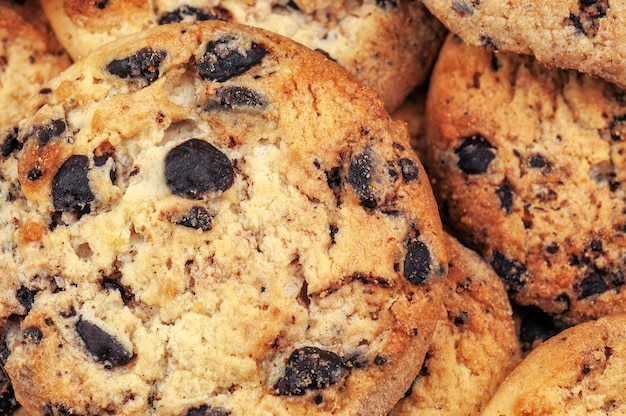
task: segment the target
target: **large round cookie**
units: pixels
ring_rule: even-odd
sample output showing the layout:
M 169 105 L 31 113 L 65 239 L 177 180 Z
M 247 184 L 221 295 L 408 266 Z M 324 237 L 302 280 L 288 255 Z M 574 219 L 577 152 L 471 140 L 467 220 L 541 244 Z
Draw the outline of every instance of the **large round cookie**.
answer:
M 153 2 L 142 0 L 129 2 L 124 0 L 94 1 L 70 0 L 44 0 L 43 4 L 59 38 L 75 60 L 110 40 L 156 25 L 185 20 L 200 20 L 217 19 L 228 20 L 270 30 L 291 38 L 311 48 L 325 53 L 364 83 L 377 91 L 390 111 L 396 108 L 415 86 L 422 84 L 426 78 L 445 34 L 445 27 L 436 20 L 419 1 L 384 1 L 374 0 L 337 2 L 321 1 L 290 2 L 282 0 L 260 0 L 253 2 L 234 0 L 211 1 L 203 0 L 161 0 Z
M 70 65 L 70 59 L 54 36 L 38 1 L 31 0 L 18 2 L 7 0 L 0 0 L 0 129 L 11 118 L 19 114 L 21 105 L 33 95 L 37 94 L 44 84 Z
M 391 120 L 377 96 L 327 58 L 278 35 L 238 25 L 213 22 L 160 26 L 107 46 L 77 63 L 53 81 L 31 116 L 20 121 L 3 139 L 1 198 L 2 275 L 0 312 L 6 368 L 18 399 L 31 414 L 279 415 L 384 414 L 402 396 L 419 370 L 441 312 L 440 285 L 448 267 L 440 222 L 428 178 L 410 146 L 405 125 Z
M 449 271 L 445 282 L 444 297 L 445 316 L 439 322 L 422 370 L 405 397 L 394 408 L 388 416 L 432 415 L 467 416 L 479 414 L 501 383 L 521 359 L 521 352 L 514 326 L 511 307 L 504 286 L 490 266 L 476 253 L 463 246 L 453 237 L 446 234 L 445 238 L 449 259 Z
M 438 19 L 470 45 L 481 46 L 489 49 L 534 55 L 538 61 L 547 66 L 578 70 L 584 73 L 602 78 L 626 88 L 626 4 L 622 1 L 596 0 L 561 0 L 539 1 L 514 0 L 505 2 L 501 0 L 423 0 L 423 2 Z
M 626 104 L 624 91 L 611 84 L 572 71 L 548 70 L 529 57 L 489 51 L 465 45 L 452 35 L 446 42 L 433 73 L 427 104 L 427 144 L 429 171 L 446 220 L 459 231 L 465 240 L 485 257 L 504 281 L 516 303 L 533 305 L 571 324 L 626 308 L 625 276 L 626 264 L 626 205 L 625 201 L 626 163 Z
M 626 315 L 612 315 L 594 321 L 582 323 L 566 330 L 541 344 L 529 354 L 519 366 L 515 368 L 499 388 L 483 412 L 481 416 L 514 416 L 546 414 L 555 415 L 621 415 L 626 413 L 626 397 L 624 393 L 626 386 Z

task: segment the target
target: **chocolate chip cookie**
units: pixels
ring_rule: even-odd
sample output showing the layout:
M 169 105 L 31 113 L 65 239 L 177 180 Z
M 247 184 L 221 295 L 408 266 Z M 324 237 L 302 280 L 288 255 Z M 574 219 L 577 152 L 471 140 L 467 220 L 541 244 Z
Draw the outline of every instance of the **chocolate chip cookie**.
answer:
M 422 370 L 405 397 L 394 408 L 388 416 L 433 415 L 478 415 L 504 379 L 521 360 L 521 349 L 516 336 L 511 307 L 504 286 L 490 266 L 476 253 L 462 245 L 453 236 L 445 235 L 449 258 L 449 269 L 443 296 L 446 316 L 438 323 L 432 345 L 428 352 Z
M 451 36 L 446 42 L 433 73 L 427 104 L 427 144 L 429 170 L 446 222 L 457 229 L 464 240 L 484 255 L 503 280 L 516 303 L 539 308 L 569 325 L 626 309 L 625 275 L 626 263 L 626 205 L 624 196 L 626 180 L 625 92 L 614 85 L 573 71 L 548 70 L 531 57 L 486 50 L 465 45 L 458 37 Z
M 389 118 L 380 99 L 332 61 L 288 39 L 262 30 L 214 20 L 158 26 L 109 44 L 77 62 L 49 84 L 29 115 L 2 134 L 0 237 L 2 243 L 0 321 L 6 371 L 12 381 L 16 397 L 32 415 L 101 414 L 147 415 L 344 414 L 381 415 L 398 401 L 418 373 L 441 312 L 441 284 L 447 269 L 447 257 L 434 197 L 424 170 L 410 147 L 406 126 Z
M 70 65 L 70 59 L 54 36 L 38 1 L 31 0 L 19 2 L 4 0 L 0 2 L 0 104 L 0 128 L 18 114 L 23 103 L 33 95 L 37 94 L 46 82 Z
M 437 18 L 467 43 L 496 51 L 506 51 L 532 55 L 545 66 L 577 70 L 592 76 L 597 76 L 626 88 L 626 16 L 626 4 L 620 1 L 598 0 L 573 0 L 527 1 L 517 0 L 504 2 L 496 0 L 424 0 L 423 2 Z
M 623 393 L 626 386 L 625 372 L 626 368 L 626 315 L 611 315 L 597 320 L 579 324 L 566 330 L 541 344 L 529 354 L 519 366 L 515 368 L 499 388 L 482 414 L 484 416 L 544 414 L 590 415 L 623 414 L 626 410 L 626 400 Z
M 138 1 L 113 0 L 101 1 L 64 0 L 44 0 L 43 4 L 59 38 L 75 60 L 110 40 L 156 25 L 191 20 L 227 20 L 270 30 L 291 38 L 330 57 L 355 76 L 363 83 L 375 89 L 383 99 L 389 112 L 395 109 L 414 87 L 424 82 L 445 35 L 445 27 L 431 15 L 421 2 L 413 1 L 350 0 L 346 2 L 266 0 L 251 2 L 235 0 L 185 2 L 180 0 Z

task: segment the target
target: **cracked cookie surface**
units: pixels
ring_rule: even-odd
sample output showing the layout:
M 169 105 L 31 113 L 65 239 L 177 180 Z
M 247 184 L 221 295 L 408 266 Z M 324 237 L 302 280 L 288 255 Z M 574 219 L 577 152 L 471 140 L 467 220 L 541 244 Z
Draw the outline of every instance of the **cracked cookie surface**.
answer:
M 2 363 L 14 386 L 16 397 L 32 415 L 151 414 L 163 415 L 334 414 L 384 414 L 403 395 L 418 371 L 441 313 L 441 280 L 448 265 L 436 203 L 422 166 L 411 149 L 405 126 L 390 119 L 380 99 L 330 60 L 287 39 L 260 30 L 217 21 L 194 24 L 173 24 L 154 28 L 107 46 L 77 63 L 48 85 L 51 91 L 34 104 L 32 114 L 3 132 L 0 194 L 5 202 L 0 210 L 3 276 L 1 285 Z
M 465 45 L 454 35 L 447 40 L 433 73 L 433 80 L 427 103 L 427 136 L 428 166 L 445 221 L 458 230 L 465 241 L 485 256 L 504 282 L 516 304 L 536 306 L 571 325 L 580 321 L 599 317 L 626 308 L 625 280 L 626 252 L 624 185 L 625 181 L 624 91 L 612 84 L 571 71 L 548 70 L 530 57 L 489 51 Z M 462 64 L 457 57 L 464 56 Z
M 424 0 L 423 2 L 436 17 L 468 44 L 498 51 L 505 51 L 531 55 L 546 66 L 577 70 L 626 87 L 626 49 L 625 34 L 626 5 L 623 1 L 601 0 L 576 0 L 534 1 L 516 0 L 512 1 L 488 0 Z
M 92 2 L 69 0 L 45 0 L 43 4 L 59 38 L 73 57 L 77 58 L 113 39 L 157 25 L 183 21 L 220 19 L 240 23 L 270 30 L 293 39 L 330 57 L 363 83 L 375 89 L 384 101 L 388 111 L 395 109 L 412 90 L 425 81 L 445 34 L 445 27 L 418 1 L 384 1 L 376 0 L 335 2 L 323 1 L 307 1 L 263 0 L 252 2 L 237 0 L 207 1 L 158 0 L 153 2 L 116 0 Z

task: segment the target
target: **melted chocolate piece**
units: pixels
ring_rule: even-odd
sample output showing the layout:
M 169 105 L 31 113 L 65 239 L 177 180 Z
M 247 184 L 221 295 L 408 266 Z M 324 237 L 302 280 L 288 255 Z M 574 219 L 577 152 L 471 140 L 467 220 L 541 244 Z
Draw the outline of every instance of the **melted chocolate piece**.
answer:
M 277 393 L 281 395 L 298 396 L 303 395 L 309 390 L 315 390 L 324 389 L 343 380 L 348 375 L 349 371 L 345 366 L 342 359 L 335 353 L 314 347 L 302 347 L 293 351 L 288 360 L 284 375 L 278 381 L 274 387 Z
M 93 202 L 95 197 L 90 187 L 88 175 L 89 169 L 89 160 L 87 156 L 81 155 L 72 155 L 60 168 L 54 178 L 52 184 L 52 196 L 54 208 L 59 211 L 72 211 L 78 213 L 89 212 L 89 203 Z
M 405 279 L 414 285 L 420 285 L 426 283 L 431 275 L 432 260 L 430 252 L 426 244 L 416 239 L 413 239 L 407 243 L 407 252 L 404 261 L 404 268 L 403 275 Z
M 193 206 L 190 211 L 177 222 L 177 224 L 182 225 L 189 228 L 199 229 L 203 231 L 211 230 L 212 226 L 212 220 L 213 216 L 203 207 L 199 206 Z
M 231 161 L 220 151 L 208 142 L 198 139 L 191 139 L 170 150 L 165 160 L 165 174 L 167 185 L 174 194 L 192 199 L 200 199 L 209 193 L 225 191 L 231 187 L 234 181 L 234 171 Z
M 486 173 L 490 163 L 495 157 L 494 147 L 485 139 L 481 136 L 477 135 L 475 136 L 467 137 L 463 139 L 463 143 L 453 151 L 459 156 L 458 166 L 462 171 L 469 175 Z
M 187 411 L 186 416 L 227 416 L 232 415 L 230 411 L 222 407 L 215 407 L 207 405 L 204 405 L 192 408 Z
M 197 66 L 199 76 L 204 80 L 223 82 L 240 75 L 244 73 L 261 62 L 267 53 L 266 50 L 255 42 L 251 42 L 249 49 L 243 52 L 240 49 L 240 39 L 230 36 L 226 36 L 214 41 L 209 42 L 205 53 L 199 61 Z
M 159 67 L 164 58 L 168 55 L 165 50 L 156 51 L 149 47 L 145 47 L 133 54 L 125 58 L 112 61 L 106 66 L 106 70 L 110 73 L 121 78 L 140 79 L 144 80 L 149 84 L 155 81 L 159 76 Z
M 75 327 L 76 331 L 84 343 L 86 348 L 94 357 L 98 361 L 103 362 L 105 368 L 110 368 L 127 365 L 133 357 L 133 354 L 125 348 L 122 345 L 116 338 L 99 327 L 86 321 L 79 319 Z

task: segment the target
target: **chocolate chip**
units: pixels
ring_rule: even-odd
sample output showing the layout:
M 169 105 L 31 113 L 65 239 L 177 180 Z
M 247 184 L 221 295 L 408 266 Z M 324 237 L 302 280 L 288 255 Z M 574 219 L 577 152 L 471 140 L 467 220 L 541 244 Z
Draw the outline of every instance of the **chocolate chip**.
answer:
M 460 311 L 458 315 L 455 317 L 453 321 L 455 326 L 460 326 L 466 324 L 469 319 L 469 313 L 466 311 Z
M 186 416 L 227 416 L 232 415 L 230 411 L 222 407 L 215 407 L 207 405 L 204 405 L 192 408 L 187 411 Z
M 453 1 L 451 5 L 451 9 L 461 16 L 472 15 L 473 15 L 474 11 L 474 7 L 471 6 L 473 5 L 468 4 L 464 1 L 456 0 L 457 1 Z
M 403 158 L 399 160 L 401 171 L 403 179 L 407 182 L 409 182 L 417 180 L 419 175 L 419 171 L 412 160 L 407 158 Z
M 245 107 L 250 108 L 257 108 L 265 106 L 265 100 L 260 95 L 245 87 L 241 86 L 229 86 L 220 88 L 216 92 L 216 97 L 219 106 L 229 109 Z
M 331 244 L 336 244 L 336 242 L 335 237 L 338 231 L 338 228 L 336 224 L 331 224 L 333 223 L 329 224 L 329 232 L 331 240 Z
M 22 285 L 17 291 L 17 298 L 19 302 L 26 310 L 28 312 L 31 310 L 34 303 L 34 300 L 38 290 L 32 290 Z
M 505 210 L 507 215 L 511 214 L 513 205 L 513 193 L 509 182 L 506 179 L 498 188 L 496 191 L 496 195 L 497 195 L 500 201 L 500 207 Z
M 18 140 L 18 128 L 14 127 L 6 136 L 1 149 L 2 156 L 6 157 L 10 155 L 14 150 L 19 150 L 23 147 L 23 143 Z
M 53 120 L 47 124 L 34 127 L 33 135 L 37 140 L 40 147 L 43 147 L 53 139 L 60 136 L 64 133 L 66 129 L 66 125 L 65 121 L 61 119 Z
M 558 243 L 554 242 L 553 242 L 546 247 L 546 252 L 548 252 L 550 254 L 555 254 L 558 252 L 559 248 L 559 247 Z
M 540 154 L 534 154 L 529 157 L 527 162 L 529 167 L 533 169 L 540 169 L 543 175 L 549 174 L 552 171 L 553 165 L 546 157 Z
M 586 276 L 580 283 L 576 288 L 579 292 L 578 296 L 578 300 L 589 298 L 589 297 L 601 294 L 609 290 L 609 286 L 602 278 L 600 274 L 594 271 L 590 271 Z
M 101 286 L 108 291 L 118 291 L 121 297 L 124 304 L 127 304 L 135 298 L 129 287 L 123 285 L 118 281 L 121 276 L 121 272 L 120 275 L 119 277 L 104 277 L 101 282 Z
M 30 326 L 23 331 L 23 337 L 24 341 L 29 342 L 27 343 L 39 344 L 43 338 L 43 334 L 42 332 L 38 327 L 34 326 Z
M 126 349 L 116 338 L 99 327 L 80 318 L 75 327 L 76 331 L 85 344 L 86 349 L 93 355 L 96 360 L 102 362 L 106 368 L 121 366 L 128 364 L 134 355 Z
M 6 375 L 3 369 L 0 367 L 0 415 L 12 415 L 20 406 L 15 397 L 14 390 L 10 380 Z
M 219 20 L 226 21 L 231 20 L 232 17 L 229 11 L 220 7 L 214 7 L 207 9 L 203 9 L 185 5 L 166 13 L 161 16 L 158 22 L 159 25 L 182 22 L 183 21 L 196 21 Z
M 397 8 L 398 6 L 397 1 L 395 0 L 376 0 L 376 4 L 379 8 L 386 9 L 390 9 Z
M 95 5 L 96 5 L 97 8 L 102 10 L 106 8 L 108 3 L 108 0 L 98 0 Z
M 463 143 L 453 151 L 459 156 L 458 167 L 467 174 L 481 174 L 487 172 L 490 163 L 495 157 L 494 147 L 486 139 L 479 135 L 463 138 Z
M 240 44 L 241 40 L 234 36 L 226 36 L 214 41 L 209 42 L 205 53 L 199 61 L 197 66 L 199 75 L 203 80 L 208 80 L 222 82 L 242 74 L 260 63 L 267 53 L 265 49 L 253 41 L 246 51 L 242 51 Z
M 432 260 L 430 252 L 426 244 L 416 239 L 411 239 L 407 245 L 407 252 L 404 261 L 404 268 L 403 275 L 405 279 L 414 285 L 420 285 L 426 283 L 431 275 Z
M 576 33 L 584 34 L 585 33 L 584 29 L 580 16 L 570 13 L 568 18 L 569 22 L 572 26 L 574 26 Z
M 139 79 L 143 79 L 149 84 L 155 81 L 159 76 L 159 67 L 164 58 L 168 55 L 165 50 L 156 51 L 149 47 L 145 47 L 133 54 L 125 58 L 112 61 L 106 66 L 106 70 L 110 73 L 121 78 Z
M 375 365 L 380 366 L 381 366 L 387 363 L 387 359 L 384 357 L 380 355 L 376 355 L 373 361 Z
M 81 155 L 74 155 L 65 161 L 54 177 L 52 184 L 52 196 L 54 208 L 59 211 L 72 211 L 78 213 L 89 212 L 89 203 L 94 201 L 95 197 L 91 189 L 88 176 L 89 170 L 89 160 L 87 156 Z
M 356 155 L 352 159 L 348 171 L 348 181 L 354 190 L 362 206 L 369 208 L 375 208 L 378 202 L 374 190 L 372 186 L 373 182 L 373 171 L 374 169 L 371 151 L 367 149 L 364 152 Z
M 297 396 L 304 395 L 307 390 L 316 390 L 326 388 L 343 380 L 348 374 L 349 370 L 345 367 L 342 359 L 335 353 L 314 347 L 302 347 L 293 351 L 288 360 L 284 375 L 278 380 L 274 387 L 275 391 L 281 395 Z
M 624 133 L 624 140 L 626 140 L 626 115 L 621 115 L 619 116 L 615 116 L 611 121 L 608 126 L 610 131 L 611 139 L 614 141 L 622 141 L 622 136 Z
M 167 185 L 174 194 L 193 199 L 201 199 L 206 193 L 225 191 L 231 187 L 234 181 L 234 170 L 232 164 L 226 155 L 204 140 L 196 139 L 191 139 L 170 150 L 165 159 L 165 174 Z
M 176 224 L 182 225 L 186 227 L 197 229 L 204 231 L 211 230 L 212 226 L 212 220 L 213 216 L 203 207 L 199 206 L 193 206 L 190 211 L 179 220 Z
M 332 191 L 335 197 L 337 202 L 337 206 L 340 206 L 342 202 L 343 184 L 341 173 L 341 167 L 335 167 L 330 170 L 325 172 L 326 173 L 327 183 L 329 187 Z
M 507 258 L 504 254 L 496 250 L 493 255 L 493 258 L 491 262 L 492 267 L 496 273 L 505 284 L 510 291 L 518 292 L 525 282 L 525 274 L 527 270 L 526 266 L 516 260 Z
M 27 173 L 27 179 L 30 181 L 35 181 L 41 178 L 43 174 L 43 173 L 39 167 L 32 167 Z
M 482 47 L 486 49 L 489 49 L 493 51 L 498 51 L 499 48 L 493 39 L 487 36 L 480 36 L 480 42 Z

